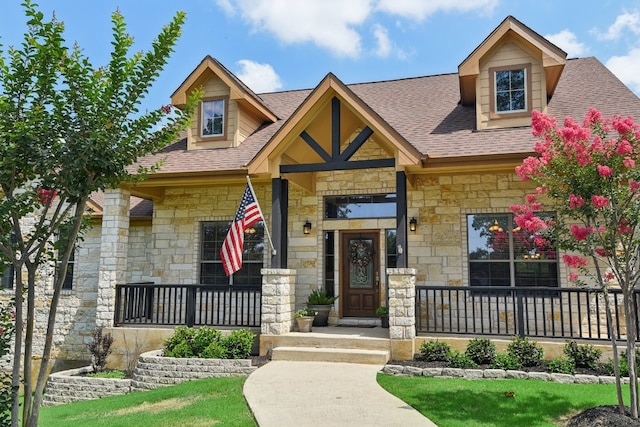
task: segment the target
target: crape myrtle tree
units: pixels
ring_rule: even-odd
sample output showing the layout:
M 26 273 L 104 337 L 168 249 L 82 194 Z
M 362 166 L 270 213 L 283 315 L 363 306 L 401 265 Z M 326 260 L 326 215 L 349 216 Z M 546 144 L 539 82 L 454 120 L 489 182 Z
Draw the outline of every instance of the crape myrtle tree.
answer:
M 609 291 L 612 286 L 619 287 L 622 294 L 626 339 L 626 355 L 629 368 L 630 392 L 630 411 L 633 418 L 638 419 L 638 392 L 635 345 L 637 320 L 633 294 L 640 278 L 640 167 L 640 126 L 628 117 L 615 116 L 605 119 L 596 109 L 590 109 L 581 125 L 568 117 L 560 128 L 555 119 L 534 110 L 532 117 L 532 134 L 540 139 L 535 145 L 536 156 L 526 158 L 515 170 L 521 179 L 537 184 L 536 193 L 527 195 L 525 204 L 511 207 L 518 226 L 531 232 L 537 239 L 550 239 L 567 252 L 562 259 L 570 270 L 569 281 L 581 286 L 599 288 L 604 298 L 608 329 L 613 349 L 618 399 L 621 413 L 624 409 L 620 381 L 619 360 L 612 318 Z M 542 220 L 544 211 L 556 211 L 555 220 Z
M 131 53 L 133 38 L 127 34 L 123 16 L 117 11 L 112 14 L 113 36 L 110 61 L 105 67 L 94 67 L 76 44 L 70 48 L 65 45 L 63 24 L 55 19 L 47 22 L 35 4 L 27 0 L 23 4 L 27 20 L 27 28 L 21 46 L 0 50 L 0 258 L 4 265 L 13 265 L 15 273 L 15 324 L 16 330 L 12 376 L 11 424 L 17 427 L 20 412 L 18 394 L 21 377 L 24 388 L 23 425 L 36 426 L 49 367 L 57 307 L 69 260 L 75 245 L 80 243 L 88 223 L 86 219 L 87 201 L 91 193 L 126 184 L 133 184 L 157 167 L 129 169 L 140 156 L 156 152 L 174 140 L 188 124 L 202 91 L 196 91 L 182 110 L 173 110 L 171 106 L 164 106 L 152 111 L 139 111 L 141 102 L 164 66 L 181 32 L 186 14 L 179 11 L 157 36 L 148 51 Z M 35 307 L 37 293 L 45 293 L 36 277 L 54 260 L 58 262 L 50 302 L 41 361 L 35 385 L 32 380 Z

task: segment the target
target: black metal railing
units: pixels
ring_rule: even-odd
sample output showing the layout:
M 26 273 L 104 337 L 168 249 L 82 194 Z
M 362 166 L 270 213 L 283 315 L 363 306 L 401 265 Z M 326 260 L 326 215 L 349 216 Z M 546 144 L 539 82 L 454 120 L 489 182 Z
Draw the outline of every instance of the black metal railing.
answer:
M 261 315 L 261 287 L 202 285 L 158 285 L 151 283 L 129 283 L 116 286 L 115 318 L 113 323 L 117 326 L 128 325 L 144 325 L 173 326 L 177 325 L 200 326 L 259 327 Z
M 518 336 L 573 339 L 609 339 L 605 310 L 607 304 L 611 305 L 614 334 L 618 340 L 626 337 L 626 330 L 622 294 L 619 289 L 611 289 L 607 298 L 598 290 L 586 289 L 510 287 L 416 286 L 416 328 L 418 333 L 431 334 L 442 334 Z M 639 290 L 633 293 L 632 303 L 638 319 L 638 296 Z M 636 337 L 639 331 L 636 325 Z

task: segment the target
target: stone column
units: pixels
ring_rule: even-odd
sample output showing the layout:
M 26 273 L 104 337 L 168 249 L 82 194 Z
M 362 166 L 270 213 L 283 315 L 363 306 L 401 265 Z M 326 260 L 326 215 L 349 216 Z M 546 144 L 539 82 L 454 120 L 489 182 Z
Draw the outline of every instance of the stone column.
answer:
M 408 360 L 412 359 L 415 352 L 416 322 L 415 315 L 415 302 L 416 294 L 415 287 L 417 270 L 413 268 L 387 268 L 389 292 L 389 333 L 391 341 L 391 358 L 398 360 Z
M 114 322 L 115 306 L 115 283 L 124 283 L 126 275 L 129 228 L 129 213 L 130 191 L 121 189 L 112 190 L 108 188 L 105 192 L 103 211 L 98 283 L 98 291 L 96 311 L 96 326 L 112 327 Z
M 278 345 L 279 336 L 287 334 L 292 330 L 294 318 L 295 304 L 295 292 L 296 270 L 286 269 L 267 268 L 261 270 L 262 278 L 262 292 L 261 323 L 260 346 L 260 355 L 266 355 L 270 354 L 272 349 Z

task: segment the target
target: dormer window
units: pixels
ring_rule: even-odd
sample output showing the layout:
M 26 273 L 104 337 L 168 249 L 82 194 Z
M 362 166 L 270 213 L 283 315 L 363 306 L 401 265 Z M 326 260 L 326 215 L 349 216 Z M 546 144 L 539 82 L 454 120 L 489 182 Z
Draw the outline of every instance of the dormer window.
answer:
M 205 98 L 201 103 L 201 109 L 199 117 L 199 130 L 201 138 L 225 138 L 225 122 L 227 110 L 227 100 L 224 98 Z
M 531 106 L 531 64 L 520 64 L 520 65 L 490 68 L 489 70 L 491 81 L 491 113 L 494 118 L 502 118 L 519 116 L 519 113 L 526 115 L 530 114 Z

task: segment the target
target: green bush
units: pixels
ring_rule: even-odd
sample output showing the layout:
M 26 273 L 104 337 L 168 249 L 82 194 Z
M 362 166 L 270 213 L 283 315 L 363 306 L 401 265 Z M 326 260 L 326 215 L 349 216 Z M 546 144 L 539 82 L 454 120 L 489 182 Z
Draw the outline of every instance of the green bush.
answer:
M 620 377 L 629 377 L 629 368 L 626 351 L 621 351 L 619 358 Z M 604 367 L 607 375 L 614 376 L 615 374 L 614 365 L 614 361 L 610 358 Z M 636 348 L 636 365 L 640 368 L 640 348 Z
M 495 361 L 496 355 L 496 345 L 486 338 L 476 338 L 471 340 L 467 346 L 465 353 L 469 358 L 477 364 L 491 364 Z
M 542 363 L 544 354 L 543 348 L 534 341 L 529 341 L 528 338 L 518 337 L 514 337 L 512 341 L 507 348 L 507 353 L 508 353 L 517 358 L 524 367 L 529 367 L 538 366 Z
M 551 360 L 548 364 L 548 369 L 553 373 L 571 374 L 575 374 L 576 370 L 576 365 L 573 359 L 569 357 L 558 357 Z
M 494 361 L 491 365 L 493 369 L 518 370 L 522 368 L 522 364 L 519 358 L 512 354 L 508 353 L 498 353 Z
M 439 361 L 448 361 L 449 354 L 451 353 L 451 348 L 449 344 L 435 340 L 436 341 L 423 342 L 420 346 L 419 350 L 421 359 L 428 362 Z
M 563 350 L 564 354 L 573 361 L 576 367 L 582 367 L 594 369 L 597 369 L 600 358 L 602 354 L 602 350 L 594 348 L 593 345 L 582 345 L 575 343 L 577 342 L 573 340 L 566 343 Z
M 455 368 L 460 368 L 465 369 L 477 367 L 477 363 L 472 360 L 466 353 L 462 353 L 456 350 L 449 352 L 448 361 L 448 366 Z
M 199 328 L 189 328 L 180 326 L 175 329 L 174 335 L 166 340 L 163 355 L 167 357 L 188 358 L 194 357 L 203 358 L 216 358 L 231 359 L 246 358 L 250 355 L 255 335 L 251 331 L 242 329 L 232 331 L 228 336 L 222 336 L 222 333 L 214 328 L 204 326 Z

